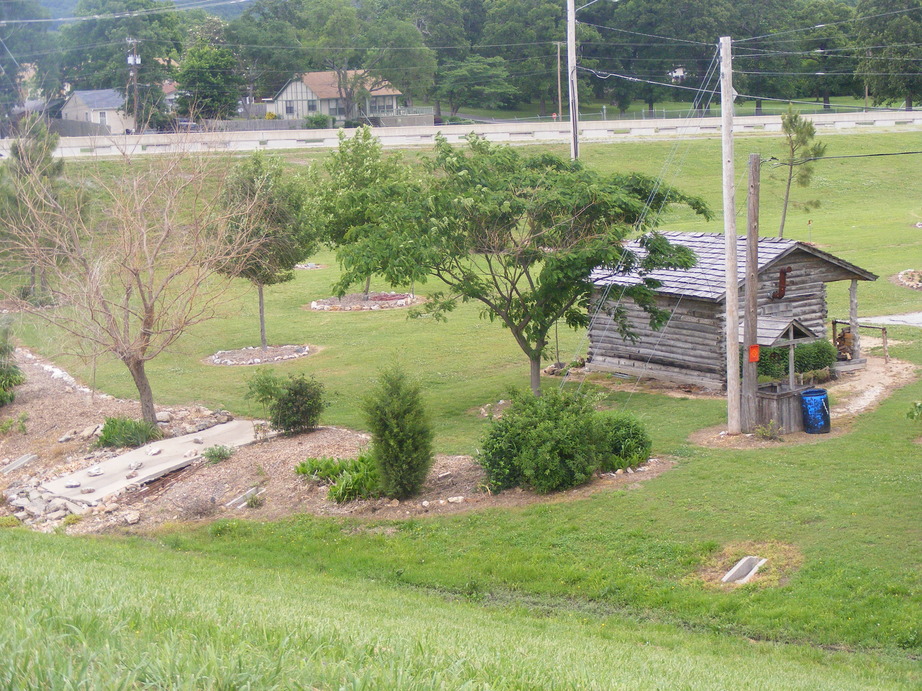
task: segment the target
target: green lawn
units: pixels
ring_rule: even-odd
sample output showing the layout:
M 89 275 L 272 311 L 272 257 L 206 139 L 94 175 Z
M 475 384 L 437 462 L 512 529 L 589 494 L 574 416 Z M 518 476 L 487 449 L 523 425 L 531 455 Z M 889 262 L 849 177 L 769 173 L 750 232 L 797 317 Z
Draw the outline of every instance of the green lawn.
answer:
M 605 119 L 638 119 L 651 117 L 648 107 L 644 102 L 634 101 L 624 114 L 620 114 L 617 108 L 606 101 L 587 100 L 580 103 L 579 112 L 582 120 L 596 120 L 603 119 L 603 111 Z M 466 115 L 503 120 L 525 119 L 530 120 L 540 119 L 550 121 L 555 108 L 553 104 L 547 104 L 547 115 L 542 118 L 539 114 L 541 106 L 537 103 L 520 104 L 512 109 L 461 108 L 460 112 Z M 661 118 L 665 117 L 674 118 L 686 117 L 691 111 L 692 104 L 687 101 L 664 101 L 656 103 L 652 117 Z M 865 100 L 848 97 L 832 97 L 830 112 L 850 112 L 863 109 Z M 822 102 L 803 99 L 799 102 L 790 104 L 793 109 L 799 112 L 817 113 L 824 111 Z M 789 104 L 780 102 L 762 101 L 763 115 L 775 115 L 787 112 Z M 755 101 L 747 101 L 735 105 L 734 113 L 738 115 L 755 115 Z M 710 116 L 719 117 L 720 113 L 719 97 L 715 99 L 710 112 Z M 565 102 L 562 115 L 564 119 L 568 118 L 569 110 Z M 447 108 L 443 107 L 443 116 L 447 116 L 448 112 Z
M 603 404 L 636 412 L 649 425 L 657 455 L 670 454 L 677 466 L 634 489 L 598 494 L 584 500 L 392 523 L 300 516 L 269 525 L 227 520 L 208 526 L 171 526 L 149 539 L 84 539 L 0 530 L 0 613 L 1 685 L 9 688 L 91 686 L 394 688 L 721 688 L 746 684 L 762 688 L 919 688 L 922 614 L 922 427 L 904 417 L 911 401 L 922 399 L 922 381 L 914 382 L 856 421 L 847 434 L 800 446 L 785 444 L 747 452 L 696 448 L 686 441 L 690 432 L 722 421 L 721 401 L 671 398 L 643 393 L 609 393 Z M 267 290 L 270 341 L 322 345 L 320 353 L 277 369 L 318 375 L 334 396 L 324 422 L 362 427 L 356 404 L 379 367 L 398 358 L 420 379 L 436 422 L 439 451 L 468 452 L 476 448 L 483 421 L 472 410 L 527 382 L 527 363 L 502 328 L 479 318 L 477 308 L 465 305 L 444 323 L 407 320 L 402 312 L 318 314 L 302 307 L 328 294 L 336 272 L 332 254 L 314 257 L 331 268 L 298 273 L 296 281 Z M 922 261 L 922 198 L 916 157 L 836 159 L 819 163 L 813 187 L 795 191 L 795 200 L 821 198 L 820 210 L 790 212 L 786 236 L 810 241 L 882 276 L 859 289 L 862 316 L 922 309 L 919 293 L 895 285 L 887 278 Z M 226 316 L 202 326 L 150 367 L 156 397 L 162 403 L 202 402 L 246 414 L 258 412 L 244 398 L 246 372 L 204 366 L 201 359 L 217 350 L 256 344 L 255 295 L 243 286 L 225 305 Z M 719 141 L 698 140 L 587 145 L 584 160 L 599 169 L 649 172 L 720 207 Z M 764 581 L 730 591 L 710 586 L 698 575 L 723 549 L 752 544 L 772 559 Z M 824 135 L 830 155 L 915 150 L 917 134 Z M 892 354 L 922 367 L 922 336 L 918 329 L 894 328 Z M 763 231 L 774 235 L 781 179 L 763 171 Z M 100 361 L 95 383 L 115 395 L 134 395 L 124 368 Z M 741 137 L 737 143 L 741 211 L 744 161 L 750 151 L 779 154 L 777 137 Z M 46 352 L 57 352 L 54 335 L 20 324 L 19 337 Z M 720 232 L 722 225 L 678 215 L 665 217 L 665 227 Z M 582 335 L 560 331 L 561 359 L 570 359 L 586 350 Z M 847 315 L 847 286 L 831 285 L 829 317 Z M 65 364 L 89 380 L 93 369 L 65 358 Z

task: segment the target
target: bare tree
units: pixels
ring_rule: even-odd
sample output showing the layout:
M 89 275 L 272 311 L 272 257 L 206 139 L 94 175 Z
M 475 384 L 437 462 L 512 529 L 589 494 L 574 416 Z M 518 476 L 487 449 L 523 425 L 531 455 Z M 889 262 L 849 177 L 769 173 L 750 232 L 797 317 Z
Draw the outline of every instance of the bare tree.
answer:
M 147 363 L 175 343 L 191 327 L 215 316 L 215 309 L 233 275 L 219 276 L 218 269 L 226 269 L 229 260 L 241 260 L 253 253 L 261 240 L 253 233 L 229 233 L 230 223 L 247 212 L 221 199 L 221 174 L 231 166 L 218 158 L 182 153 L 102 164 L 98 162 L 67 171 L 64 187 L 53 190 L 41 176 L 7 176 L 6 183 L 21 202 L 11 213 L 0 214 L 5 271 L 25 277 L 33 266 L 45 274 L 53 306 L 42 308 L 23 300 L 23 308 L 72 336 L 78 354 L 115 356 L 126 365 L 138 390 L 144 420 L 156 422 L 153 393 L 145 369 Z M 238 239 L 235 244 L 227 244 L 230 235 Z

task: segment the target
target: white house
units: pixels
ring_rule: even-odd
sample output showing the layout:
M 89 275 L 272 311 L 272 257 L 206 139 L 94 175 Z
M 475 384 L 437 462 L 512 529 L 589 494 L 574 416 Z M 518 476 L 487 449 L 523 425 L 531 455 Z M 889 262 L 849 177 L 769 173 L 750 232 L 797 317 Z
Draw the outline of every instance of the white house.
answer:
M 63 105 L 61 112 L 62 119 L 95 123 L 109 128 L 109 134 L 122 134 L 129 131 L 135 132 L 135 122 L 133 117 L 122 112 L 125 101 L 124 95 L 114 89 L 101 89 L 97 90 L 73 91 Z
M 335 119 L 342 120 L 350 117 L 346 112 L 347 105 L 340 92 L 337 73 L 332 71 L 306 73 L 297 78 L 291 80 L 283 87 L 272 101 L 266 102 L 267 112 L 273 112 L 279 119 L 292 120 L 302 120 L 308 116 L 318 114 L 328 115 Z M 351 117 L 359 116 L 395 115 L 398 107 L 398 99 L 403 95 L 384 80 L 362 90 L 362 95 L 356 94 L 356 113 Z M 346 73 L 346 80 L 354 80 L 359 71 L 353 70 Z

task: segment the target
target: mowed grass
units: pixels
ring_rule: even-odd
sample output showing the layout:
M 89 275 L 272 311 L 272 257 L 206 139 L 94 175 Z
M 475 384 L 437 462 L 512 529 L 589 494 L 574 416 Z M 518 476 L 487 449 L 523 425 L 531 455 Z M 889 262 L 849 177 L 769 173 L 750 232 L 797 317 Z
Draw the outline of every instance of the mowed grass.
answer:
M 0 685 L 4 688 L 339 689 L 491 689 L 732 688 L 756 684 L 763 689 L 860 689 L 911 688 L 918 678 L 912 662 L 902 658 L 748 641 L 715 634 L 691 632 L 667 623 L 637 622 L 590 607 L 563 610 L 539 606 L 487 606 L 471 597 L 446 597 L 416 589 L 316 573 L 299 565 L 255 564 L 226 557 L 177 554 L 146 541 L 123 541 L 36 535 L 15 529 L 0 532 Z

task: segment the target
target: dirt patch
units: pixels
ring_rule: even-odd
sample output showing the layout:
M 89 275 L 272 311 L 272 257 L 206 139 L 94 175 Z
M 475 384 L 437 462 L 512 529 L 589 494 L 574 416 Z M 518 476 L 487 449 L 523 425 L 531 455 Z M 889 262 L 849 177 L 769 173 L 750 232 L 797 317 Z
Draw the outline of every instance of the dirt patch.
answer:
M 803 556 L 795 546 L 775 541 L 747 541 L 727 544 L 720 552 L 713 555 L 694 575 L 694 579 L 699 580 L 712 587 L 730 590 L 739 587 L 774 587 L 784 585 L 801 566 L 804 560 Z M 758 556 L 767 560 L 752 579 L 743 586 L 731 583 L 724 583 L 720 580 L 738 561 L 747 556 Z
M 411 293 L 381 292 L 370 292 L 366 300 L 365 293 L 357 293 L 346 295 L 342 297 L 332 297 L 311 302 L 309 308 L 314 311 L 340 312 L 359 311 L 376 311 L 380 310 L 405 308 L 424 303 L 424 298 Z
M 765 439 L 756 434 L 727 435 L 726 425 L 701 429 L 690 435 L 689 441 L 696 445 L 717 448 L 742 449 L 757 449 L 799 444 L 816 443 L 848 433 L 853 418 L 859 414 L 873 409 L 893 391 L 913 381 L 916 377 L 916 366 L 911 363 L 893 359 L 886 363 L 882 357 L 868 357 L 866 369 L 841 375 L 839 379 L 824 385 L 834 403 L 830 409 L 830 416 L 834 423 L 829 434 L 809 434 L 802 432 L 786 434 L 781 441 Z M 880 340 L 862 337 L 862 343 L 871 348 L 869 341 Z
M 583 498 L 598 492 L 634 488 L 674 466 L 671 459 L 653 459 L 633 473 L 601 474 L 577 489 L 543 496 L 522 489 L 493 494 L 484 489 L 484 470 L 468 455 L 438 455 L 421 493 L 411 500 L 399 502 L 383 499 L 337 504 L 327 498 L 327 487 L 294 474 L 294 466 L 309 457 L 354 457 L 371 441 L 367 435 L 348 429 L 324 427 L 307 434 L 276 438 L 238 449 L 230 459 L 211 465 L 201 461 L 132 492 L 108 499 L 66 530 L 75 533 L 104 532 L 124 527 L 129 515 L 140 515 L 132 529 L 146 530 L 171 521 L 212 520 L 223 517 L 243 517 L 259 520 L 274 520 L 298 513 L 393 519 L 565 501 Z M 92 439 L 75 438 L 65 443 L 58 441 L 68 431 L 98 425 L 108 416 L 139 417 L 138 402 L 115 399 L 92 391 L 47 362 L 20 348 L 16 356 L 27 377 L 27 383 L 17 388 L 17 401 L 3 409 L 3 419 L 26 415 L 24 434 L 15 429 L 0 440 L 0 468 L 27 453 L 36 454 L 38 458 L 0 478 L 0 488 L 25 484 L 32 486 L 98 462 L 99 451 L 92 448 Z M 226 505 L 254 487 L 260 491 L 261 506 L 233 508 Z M 159 408 L 185 422 L 210 411 L 192 405 L 181 409 Z M 46 522 L 40 529 L 51 530 L 55 525 Z
M 269 346 L 265 350 L 258 346 L 254 346 L 233 350 L 221 350 L 204 360 L 208 364 L 222 366 L 243 366 L 262 365 L 276 363 L 308 356 L 314 354 L 320 350 L 317 346 L 311 346 L 307 344 L 293 345 Z

